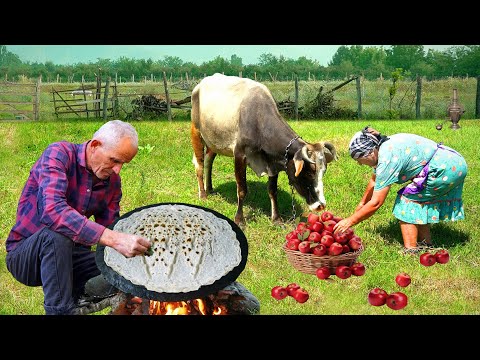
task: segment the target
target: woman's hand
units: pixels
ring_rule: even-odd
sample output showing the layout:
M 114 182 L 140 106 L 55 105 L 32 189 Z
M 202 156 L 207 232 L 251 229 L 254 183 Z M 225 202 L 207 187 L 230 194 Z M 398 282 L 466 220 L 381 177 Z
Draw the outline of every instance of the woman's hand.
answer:
M 346 230 L 354 225 L 350 217 L 349 217 L 339 221 L 334 227 L 333 230 L 334 233 L 342 233 L 346 231 Z

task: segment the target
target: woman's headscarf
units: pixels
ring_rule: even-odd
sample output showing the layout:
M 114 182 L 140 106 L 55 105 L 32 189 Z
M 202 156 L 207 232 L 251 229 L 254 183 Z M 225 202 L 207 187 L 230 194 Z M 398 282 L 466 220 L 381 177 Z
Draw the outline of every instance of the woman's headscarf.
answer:
M 379 148 L 381 144 L 389 139 L 387 136 L 381 135 L 378 131 L 374 129 L 367 125 L 363 130 L 358 132 L 354 135 L 350 141 L 349 146 L 349 150 L 350 154 L 353 159 L 357 159 L 369 155 L 375 148 Z

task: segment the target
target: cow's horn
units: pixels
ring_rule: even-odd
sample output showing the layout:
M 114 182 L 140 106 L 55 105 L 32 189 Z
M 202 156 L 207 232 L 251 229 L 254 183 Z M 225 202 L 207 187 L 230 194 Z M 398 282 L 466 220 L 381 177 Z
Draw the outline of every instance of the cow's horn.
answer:
M 303 159 L 308 162 L 314 164 L 316 162 L 309 158 L 308 154 L 308 150 L 307 145 L 304 145 L 301 150 L 301 154 Z

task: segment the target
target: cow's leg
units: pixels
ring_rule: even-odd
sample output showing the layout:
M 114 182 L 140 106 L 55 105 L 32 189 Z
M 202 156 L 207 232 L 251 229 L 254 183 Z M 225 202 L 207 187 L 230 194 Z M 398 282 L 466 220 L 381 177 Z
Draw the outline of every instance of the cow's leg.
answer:
M 279 215 L 278 208 L 277 191 L 278 193 L 278 174 L 273 176 L 269 176 L 268 181 L 268 192 L 271 203 L 271 219 L 273 222 L 277 222 L 281 219 Z
M 207 147 L 205 157 L 204 164 L 205 174 L 205 178 L 206 190 L 207 194 L 212 193 L 213 193 L 212 178 L 212 168 L 214 160 L 217 154 Z
M 203 177 L 204 169 L 204 145 L 199 131 L 192 122 L 191 129 L 191 141 L 194 153 L 192 161 L 195 167 L 197 180 L 198 184 L 198 190 L 199 198 L 204 199 L 208 196 L 205 190 Z
M 235 175 L 237 186 L 237 210 L 234 221 L 238 225 L 243 226 L 245 223 L 243 212 L 243 206 L 244 200 L 247 194 L 247 188 L 246 173 L 247 167 L 246 156 L 242 153 L 234 152 L 234 167 Z

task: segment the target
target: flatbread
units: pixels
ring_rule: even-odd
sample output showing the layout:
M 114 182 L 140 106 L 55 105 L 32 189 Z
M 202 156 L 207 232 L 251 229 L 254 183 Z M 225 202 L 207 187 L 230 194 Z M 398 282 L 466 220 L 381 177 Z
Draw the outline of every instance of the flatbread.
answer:
M 142 286 L 151 291 L 173 293 L 194 291 L 205 285 L 210 285 L 227 274 L 233 269 L 240 264 L 242 257 L 240 243 L 230 224 L 224 219 L 218 217 L 212 213 L 198 208 L 177 204 L 168 204 L 146 208 L 118 221 L 112 229 L 116 231 L 144 236 L 152 242 L 153 255 L 127 258 L 111 247 L 104 247 L 104 262 L 115 271 L 134 284 Z

